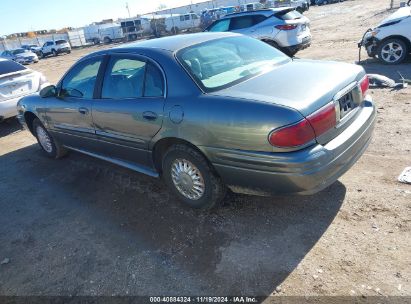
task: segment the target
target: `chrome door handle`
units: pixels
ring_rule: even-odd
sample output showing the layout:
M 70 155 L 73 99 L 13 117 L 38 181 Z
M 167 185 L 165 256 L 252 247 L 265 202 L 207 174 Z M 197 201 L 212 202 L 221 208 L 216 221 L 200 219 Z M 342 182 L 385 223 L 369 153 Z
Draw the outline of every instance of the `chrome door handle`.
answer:
M 82 115 L 87 115 L 89 112 L 90 111 L 86 108 L 82 107 L 78 109 L 79 113 L 84 114 Z

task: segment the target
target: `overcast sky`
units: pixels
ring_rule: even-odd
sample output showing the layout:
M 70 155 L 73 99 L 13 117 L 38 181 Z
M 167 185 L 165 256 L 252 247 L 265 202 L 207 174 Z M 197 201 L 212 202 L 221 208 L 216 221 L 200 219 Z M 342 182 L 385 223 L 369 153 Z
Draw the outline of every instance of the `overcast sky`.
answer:
M 190 4 L 191 0 L 90 0 L 42 0 L 38 1 L 30 0 L 20 0 L 16 1 L 8 0 L 0 0 L 0 36 L 18 32 L 47 29 L 58 29 L 70 26 L 75 27 L 83 26 L 93 22 L 111 18 L 115 19 L 128 17 L 126 6 L 127 1 L 130 9 L 131 16 L 154 11 L 158 8 L 160 4 L 164 4 L 168 8 Z M 205 0 L 193 0 L 192 2 L 197 3 Z

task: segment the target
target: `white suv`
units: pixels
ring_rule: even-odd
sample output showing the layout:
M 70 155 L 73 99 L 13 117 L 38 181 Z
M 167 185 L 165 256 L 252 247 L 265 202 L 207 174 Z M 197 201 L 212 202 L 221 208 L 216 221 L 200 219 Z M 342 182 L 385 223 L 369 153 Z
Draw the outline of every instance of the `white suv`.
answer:
M 71 47 L 69 43 L 67 41 L 63 40 L 58 40 L 54 41 L 47 41 L 43 46 L 41 49 L 40 53 L 40 57 L 43 58 L 49 55 L 57 56 L 59 54 L 63 53 L 67 53 L 67 54 L 71 53 Z
M 309 19 L 298 12 L 293 8 L 288 7 L 286 8 L 281 8 L 265 9 L 231 14 L 227 15 L 211 24 L 205 31 L 214 32 L 222 32 L 229 31 L 239 33 L 256 38 L 273 46 L 279 49 L 290 56 L 294 56 L 297 52 L 310 46 L 311 42 L 310 23 Z
M 378 57 L 383 63 L 390 64 L 398 64 L 404 61 L 409 53 L 411 52 L 411 6 L 401 8 L 384 20 L 376 27 L 367 31 L 362 39 L 359 43 L 359 47 L 365 47 L 369 56 L 372 57 Z

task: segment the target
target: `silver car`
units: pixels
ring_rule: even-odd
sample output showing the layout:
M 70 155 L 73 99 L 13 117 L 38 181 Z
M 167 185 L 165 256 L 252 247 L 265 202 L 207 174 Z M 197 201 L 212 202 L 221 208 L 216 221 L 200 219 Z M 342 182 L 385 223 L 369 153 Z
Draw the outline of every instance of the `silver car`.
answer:
M 38 92 L 49 84 L 46 78 L 40 73 L 29 69 L 13 61 L 0 58 L 0 121 L 17 115 L 17 108 L 16 106 L 19 99 L 25 96 Z
M 285 7 L 287 8 L 281 8 L 265 9 L 239 13 L 230 14 L 221 19 L 216 21 L 208 27 L 205 31 L 212 32 L 234 32 L 246 35 L 258 39 L 271 45 L 279 49 L 289 56 L 294 56 L 297 52 L 310 46 L 311 42 L 310 22 L 308 18 L 299 13 L 295 8 Z
M 26 64 L 37 63 L 39 60 L 37 55 L 31 51 L 21 48 L 19 49 L 11 50 L 7 50 L 3 52 L 0 56 L 0 57 L 14 61 L 21 64 Z

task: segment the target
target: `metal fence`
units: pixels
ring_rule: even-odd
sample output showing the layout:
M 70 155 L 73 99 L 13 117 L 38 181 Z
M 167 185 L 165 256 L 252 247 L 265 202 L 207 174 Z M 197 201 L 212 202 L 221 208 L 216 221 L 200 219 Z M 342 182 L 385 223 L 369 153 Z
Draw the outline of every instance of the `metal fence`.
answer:
M 68 34 L 66 33 L 64 34 L 57 34 L 43 35 L 35 37 L 36 38 L 19 37 L 12 39 L 7 39 L 0 41 L 0 52 L 4 51 L 5 50 L 10 50 L 19 48 L 23 45 L 28 45 L 33 44 L 35 45 L 42 46 L 45 42 L 50 41 L 63 40 L 67 40 L 68 42 Z

